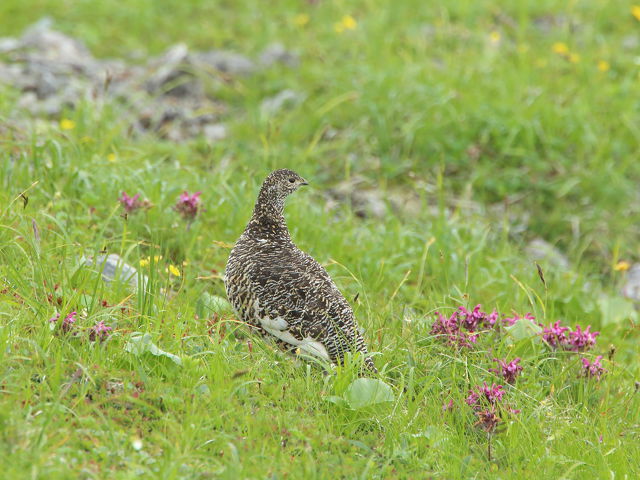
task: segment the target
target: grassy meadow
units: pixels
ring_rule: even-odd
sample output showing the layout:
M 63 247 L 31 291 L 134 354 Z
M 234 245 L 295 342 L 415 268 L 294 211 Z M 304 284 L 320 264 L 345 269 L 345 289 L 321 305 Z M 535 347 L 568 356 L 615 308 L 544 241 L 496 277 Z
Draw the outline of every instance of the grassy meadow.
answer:
M 45 15 L 53 19 L 55 28 L 85 43 L 95 57 L 143 60 L 181 41 L 194 50 L 227 49 L 255 58 L 274 41 L 299 54 L 299 66 L 278 65 L 211 84 L 212 94 L 223 102 L 227 137 L 214 143 L 199 137 L 179 144 L 150 135 L 133 135 L 114 104 L 87 101 L 55 118 L 28 117 L 20 111 L 18 90 L 0 83 L 0 476 L 5 479 L 114 478 L 208 479 L 639 478 L 640 465 L 640 333 L 635 305 L 620 294 L 632 264 L 640 260 L 640 7 L 621 1 L 379 1 L 31 0 L 0 1 L 0 36 L 16 37 Z M 272 169 L 287 167 L 298 171 L 311 185 L 290 198 L 285 212 L 293 240 L 325 266 L 352 305 L 392 400 L 361 406 L 353 387 L 359 369 L 355 359 L 326 373 L 312 360 L 287 356 L 245 330 L 226 306 L 222 277 L 229 250 L 247 222 L 261 182 Z M 511 317 L 530 313 L 537 319 L 481 333 L 473 348 L 453 346 L 430 332 L 437 312 L 449 316 L 460 306 L 477 306 Z M 578 353 L 543 343 L 539 330 L 555 322 L 600 331 L 594 347 Z M 149 279 L 136 291 L 123 282 L 107 282 L 83 258 L 116 252 Z M 505 386 L 497 429 L 485 429 L 467 400 L 471 390 L 485 382 Z M 382 200 L 386 215 L 358 215 L 347 198 L 327 197 L 339 185 L 355 185 Z M 524 250 L 538 237 L 559 248 L 569 263 L 539 260 L 541 274 Z M 199 214 L 189 223 L 173 207 L 182 192 L 202 191 Z M 302 102 L 267 114 L 261 102 L 286 89 L 301 93 Z M 496 359 L 518 358 L 523 370 L 511 385 L 492 372 Z M 125 216 L 119 199 L 123 190 L 153 204 Z M 593 362 L 602 354 L 602 378 L 585 375 L 582 359 Z M 101 340 L 91 331 L 99 321 L 112 328 Z M 75 323 L 63 329 L 62 320 L 75 310 Z

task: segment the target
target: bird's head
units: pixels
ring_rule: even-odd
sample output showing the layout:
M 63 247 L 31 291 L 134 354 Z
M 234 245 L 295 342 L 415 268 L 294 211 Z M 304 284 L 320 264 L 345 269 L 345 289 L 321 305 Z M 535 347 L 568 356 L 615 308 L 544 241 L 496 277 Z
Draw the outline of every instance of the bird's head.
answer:
M 294 171 L 287 169 L 280 169 L 274 171 L 265 178 L 261 189 L 261 193 L 264 192 L 275 199 L 284 201 L 285 198 L 290 194 L 294 192 L 301 186 L 308 185 L 307 181 Z

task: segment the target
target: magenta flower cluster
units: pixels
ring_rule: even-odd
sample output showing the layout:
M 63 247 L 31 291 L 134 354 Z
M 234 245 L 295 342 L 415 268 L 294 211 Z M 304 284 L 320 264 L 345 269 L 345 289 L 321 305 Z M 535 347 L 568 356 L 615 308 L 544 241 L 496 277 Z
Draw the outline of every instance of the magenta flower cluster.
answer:
M 522 360 L 518 357 L 508 363 L 506 360 L 494 359 L 494 361 L 498 363 L 498 368 L 493 369 L 489 369 L 489 371 L 494 373 L 505 380 L 508 384 L 513 384 L 524 368 L 518 363 Z
M 200 197 L 201 193 L 200 191 L 193 194 L 189 194 L 189 193 L 185 191 L 180 196 L 174 208 L 183 218 L 190 221 L 194 219 L 198 213 L 200 207 L 201 201 Z
M 584 330 L 578 324 L 572 332 L 569 327 L 560 325 L 560 321 L 557 321 L 548 327 L 543 327 L 542 338 L 548 345 L 554 349 L 562 349 L 577 352 L 581 352 L 589 349 L 594 346 L 596 342 L 596 338 L 600 332 L 590 332 L 591 326 L 589 326 Z
M 474 411 L 478 419 L 476 426 L 478 426 L 487 432 L 493 432 L 500 421 L 498 410 L 498 405 L 502 403 L 505 392 L 502 385 L 493 384 L 489 387 L 485 381 L 482 386 L 478 386 L 471 390 L 465 401 Z M 518 413 L 520 411 L 510 410 L 514 413 Z
M 57 313 L 49 319 L 49 323 L 57 325 L 59 324 L 60 331 L 65 334 L 78 335 L 78 333 L 75 329 L 77 318 L 77 311 L 73 311 L 67 315 L 60 321 L 61 314 Z M 112 327 L 107 326 L 102 320 L 89 329 L 89 340 L 94 341 L 103 341 L 110 336 L 110 332 L 112 331 Z
M 494 383 L 489 387 L 485 381 L 482 386 L 478 386 L 469 392 L 469 395 L 466 400 L 467 404 L 475 409 L 487 405 L 491 406 L 495 405 L 501 401 L 505 393 L 502 385 L 498 385 Z
M 101 321 L 89 329 L 89 339 L 92 341 L 103 341 L 110 336 L 110 332 L 112 331 L 112 327 L 108 326 L 102 321 Z
M 588 359 L 583 357 L 581 360 L 582 366 L 582 372 L 583 376 L 590 378 L 597 378 L 599 381 L 601 377 L 607 370 L 602 366 L 601 361 L 602 357 L 601 355 L 596 357 L 593 361 L 589 361 Z
M 138 193 L 130 197 L 125 191 L 123 191 L 119 200 L 124 209 L 127 214 L 130 214 L 143 207 L 143 203 L 140 199 L 140 194 Z
M 73 328 L 76 322 L 77 311 L 73 311 L 63 318 L 61 323 L 60 328 L 63 333 L 69 333 Z M 58 313 L 49 319 L 49 323 L 58 324 L 60 319 L 60 314 Z
M 481 306 L 479 303 L 471 312 L 462 305 L 448 318 L 438 312 L 435 313 L 436 319 L 431 328 L 431 334 L 439 336 L 452 346 L 470 348 L 476 343 L 479 336 L 479 332 L 486 330 L 493 329 L 501 323 L 511 325 L 512 319 L 504 319 L 499 323 L 499 314 L 495 311 L 488 313 L 481 310 Z

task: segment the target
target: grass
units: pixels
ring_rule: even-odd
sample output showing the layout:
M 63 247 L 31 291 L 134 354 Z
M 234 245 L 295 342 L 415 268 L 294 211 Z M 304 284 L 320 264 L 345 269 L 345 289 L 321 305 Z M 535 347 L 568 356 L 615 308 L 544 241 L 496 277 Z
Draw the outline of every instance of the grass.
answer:
M 638 261 L 640 205 L 636 188 L 640 179 L 636 49 L 623 46 L 640 37 L 640 26 L 626 3 L 589 0 L 560 7 L 553 1 L 493 2 L 348 2 L 257 2 L 100 1 L 80 2 L 4 0 L 0 5 L 3 35 L 15 35 L 45 14 L 54 17 L 56 27 L 83 40 L 97 56 L 154 55 L 180 40 L 195 49 L 223 47 L 256 56 L 268 42 L 280 41 L 302 54 L 299 68 L 276 67 L 214 87 L 228 106 L 229 138 L 212 146 L 199 139 L 179 146 L 153 138 L 131 138 L 115 107 L 86 104 L 64 116 L 76 123 L 71 130 L 34 120 L 33 130 L 3 135 L 0 145 L 0 239 L 2 291 L 0 306 L 0 455 L 4 478 L 130 478 L 144 474 L 159 478 L 636 478 L 640 470 L 640 404 L 637 312 L 618 294 L 626 274 L 612 269 L 619 260 Z M 313 186 L 291 198 L 286 212 L 294 240 L 326 266 L 352 305 L 395 401 L 364 411 L 346 409 L 328 400 L 344 394 L 356 373 L 349 364 L 328 375 L 302 359 L 290 359 L 247 334 L 211 296 L 225 296 L 221 278 L 229 248 L 246 224 L 261 180 L 272 168 L 296 168 Z M 591 355 L 602 354 L 608 371 L 600 382 L 579 378 L 579 356 L 549 350 L 524 335 L 488 335 L 471 351 L 456 352 L 428 334 L 435 312 L 478 303 L 501 312 L 533 313 L 540 322 L 590 325 L 602 332 Z M 523 358 L 524 373 L 506 397 L 522 413 L 506 416 L 499 432 L 489 437 L 475 426 L 476 419 L 464 401 L 471 386 L 497 380 L 489 371 L 492 357 Z M 327 212 L 323 193 L 340 181 L 361 174 L 387 195 L 413 191 L 422 204 L 418 213 L 361 219 L 346 204 Z M 136 293 L 119 283 L 106 284 L 80 261 L 105 249 L 138 266 L 140 258 L 163 256 L 142 270 L 151 277 L 147 288 Z M 522 248 L 534 237 L 543 237 L 568 253 L 570 269 L 543 264 L 546 287 Z M 181 191 L 202 190 L 205 209 L 189 229 L 171 208 Z M 303 105 L 268 117 L 261 113 L 260 101 L 287 87 L 306 94 Z M 162 356 L 132 354 L 125 348 L 133 332 L 147 332 L 158 347 L 181 358 L 181 366 Z M 123 218 L 117 199 L 122 190 L 151 199 L 154 208 Z M 51 331 L 47 320 L 57 311 L 63 314 L 78 310 L 78 337 Z M 7 121 L 15 115 L 17 93 L 0 85 L 0 113 Z M 107 342 L 89 342 L 86 331 L 100 319 L 115 328 Z M 349 13 L 358 21 L 355 29 L 338 34 L 333 26 Z M 552 50 L 559 41 L 580 58 L 575 63 Z M 293 19 L 306 12 L 310 21 L 301 28 Z M 166 272 L 169 265 L 181 267 L 180 277 Z M 598 61 L 608 61 L 609 70 L 599 71 Z M 455 408 L 442 413 L 449 399 Z

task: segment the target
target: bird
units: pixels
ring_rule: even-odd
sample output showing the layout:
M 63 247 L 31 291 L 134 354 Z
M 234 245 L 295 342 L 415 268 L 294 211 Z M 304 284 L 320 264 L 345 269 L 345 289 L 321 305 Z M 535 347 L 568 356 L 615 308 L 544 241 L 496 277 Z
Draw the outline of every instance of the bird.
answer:
M 377 373 L 351 307 L 323 266 L 295 245 L 291 238 L 284 215 L 285 198 L 309 182 L 290 169 L 279 169 L 270 173 L 262 184 L 248 224 L 232 249 L 226 265 L 224 278 L 226 294 L 238 318 L 266 337 L 274 339 L 277 345 L 286 350 L 303 352 L 334 364 L 342 364 L 347 352 L 359 352 L 363 358 L 362 372 Z

